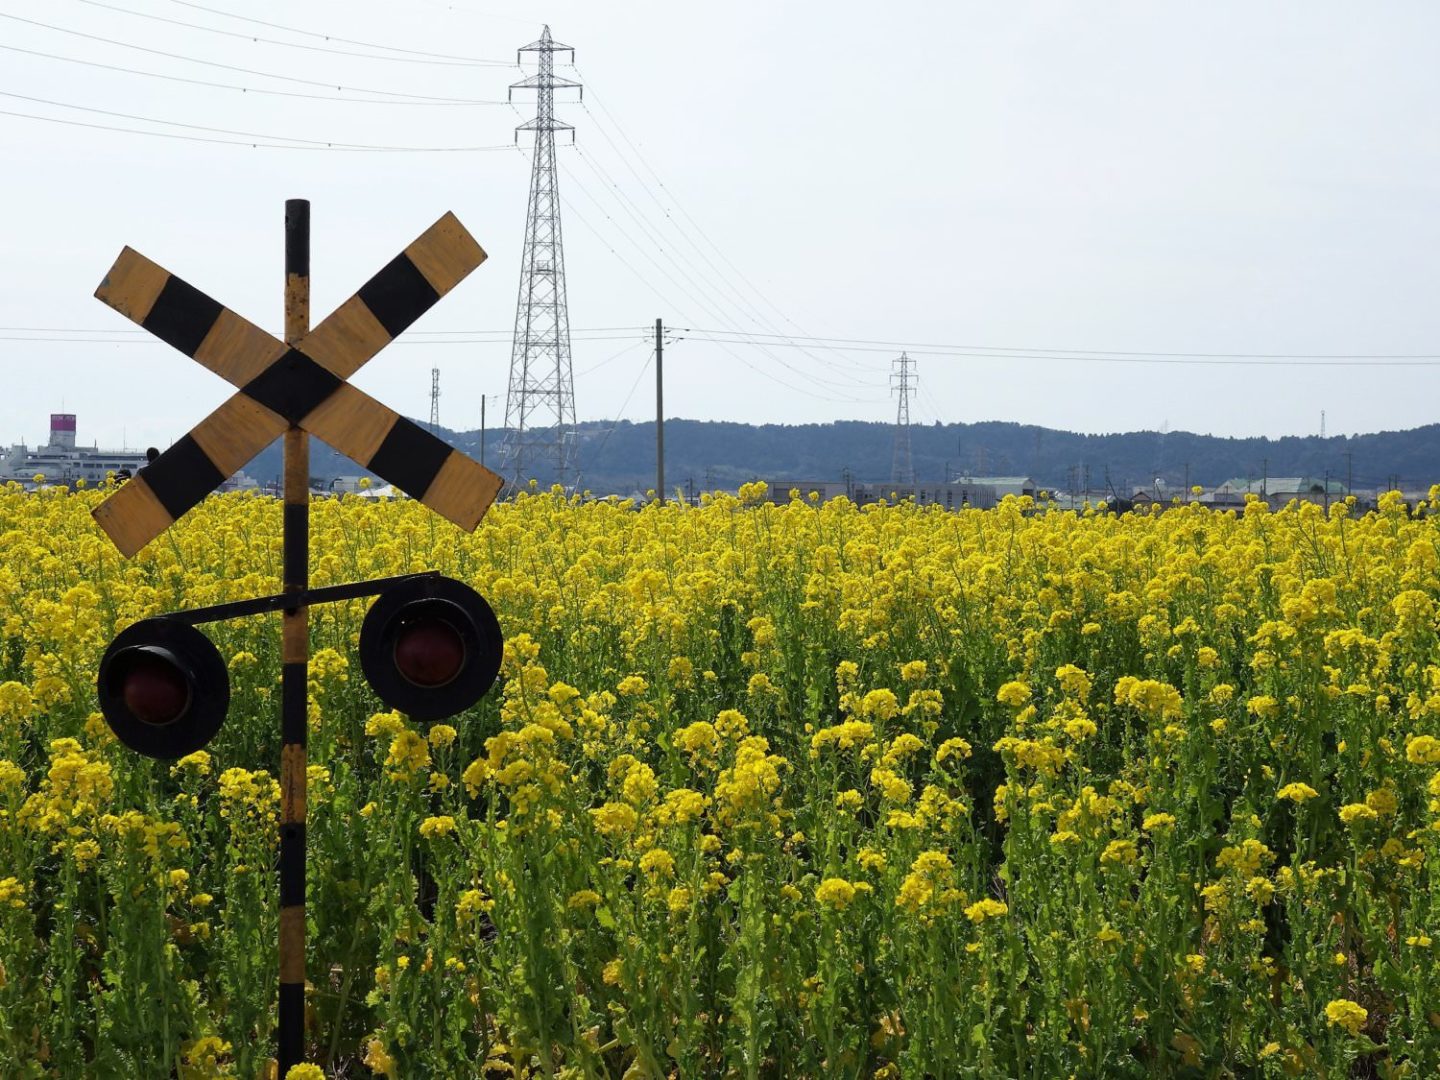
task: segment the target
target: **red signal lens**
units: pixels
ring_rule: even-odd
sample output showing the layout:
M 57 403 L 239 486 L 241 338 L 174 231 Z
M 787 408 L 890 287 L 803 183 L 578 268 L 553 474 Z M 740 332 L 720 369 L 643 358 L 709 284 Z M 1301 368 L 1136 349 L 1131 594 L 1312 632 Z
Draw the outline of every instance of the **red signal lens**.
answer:
M 422 616 L 407 623 L 396 635 L 394 649 L 394 663 L 400 674 L 409 682 L 419 687 L 430 688 L 442 686 L 453 680 L 463 669 L 466 657 L 465 644 L 459 632 L 447 622 L 439 618 Z
M 190 705 L 191 693 L 189 683 L 172 656 L 160 649 L 139 649 L 132 654 L 121 677 L 121 694 L 126 707 L 136 719 L 148 725 L 161 726 L 173 723 L 184 715 Z

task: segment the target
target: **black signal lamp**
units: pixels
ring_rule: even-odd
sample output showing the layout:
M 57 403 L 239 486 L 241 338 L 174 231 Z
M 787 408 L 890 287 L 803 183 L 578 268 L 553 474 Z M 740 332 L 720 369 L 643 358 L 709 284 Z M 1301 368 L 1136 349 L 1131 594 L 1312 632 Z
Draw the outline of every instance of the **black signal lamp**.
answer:
M 214 645 L 196 627 L 172 618 L 151 618 L 133 624 L 112 640 L 101 661 L 96 687 L 102 712 L 118 740 L 134 751 L 154 758 L 175 759 L 200 749 L 214 737 L 223 722 L 230 699 L 228 672 Z
M 473 705 L 494 684 L 501 663 L 503 640 L 498 621 L 488 603 L 470 587 L 454 579 L 436 576 L 411 579 L 386 589 L 373 603 L 363 622 L 360 639 L 361 666 L 369 683 L 384 703 L 420 721 L 435 721 L 454 715 Z

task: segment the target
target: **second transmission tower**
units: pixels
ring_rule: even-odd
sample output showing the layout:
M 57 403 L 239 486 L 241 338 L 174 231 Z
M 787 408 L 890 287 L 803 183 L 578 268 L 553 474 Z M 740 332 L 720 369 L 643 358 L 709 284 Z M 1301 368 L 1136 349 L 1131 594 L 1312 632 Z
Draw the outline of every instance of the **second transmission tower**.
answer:
M 894 436 L 891 483 L 914 485 L 915 477 L 911 448 L 909 394 L 917 380 L 914 371 L 915 363 L 905 352 L 894 363 L 895 369 L 890 377 L 898 401 Z
M 440 371 L 438 367 L 432 367 L 432 377 L 429 424 L 432 434 L 439 435 L 439 402 L 440 392 L 439 381 Z
M 533 161 L 506 407 L 506 437 L 502 454 L 502 473 L 512 485 L 520 486 L 533 477 L 565 484 L 574 483 L 575 408 L 554 133 L 575 128 L 553 118 L 554 90 L 582 87 L 578 82 L 554 75 L 554 53 L 575 51 L 553 40 L 546 25 L 540 39 L 518 50 L 537 54 L 538 72 L 512 85 L 511 89 L 534 89 L 537 95 L 536 117 L 515 129 L 534 132 Z

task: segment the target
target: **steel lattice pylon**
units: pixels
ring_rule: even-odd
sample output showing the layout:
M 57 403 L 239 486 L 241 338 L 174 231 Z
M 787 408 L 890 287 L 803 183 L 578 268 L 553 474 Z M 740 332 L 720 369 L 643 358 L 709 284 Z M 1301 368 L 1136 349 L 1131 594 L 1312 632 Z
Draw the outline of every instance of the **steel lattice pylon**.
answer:
M 575 51 L 552 40 L 548 25 L 539 40 L 518 50 L 537 54 L 538 72 L 512 85 L 510 89 L 534 89 L 537 94 L 536 117 L 515 130 L 535 132 L 532 170 L 506 408 L 506 435 L 502 451 L 502 475 L 513 485 L 522 485 L 532 478 L 564 484 L 575 482 L 575 410 L 554 132 L 574 130 L 573 126 L 556 120 L 552 112 L 555 89 L 581 89 L 580 83 L 553 75 L 553 53 Z
M 439 400 L 440 394 L 439 381 L 440 371 L 438 367 L 432 367 L 432 377 L 429 424 L 432 434 L 439 435 Z
M 892 460 L 891 483 L 913 485 L 915 481 L 910 435 L 909 392 L 917 380 L 913 370 L 916 363 L 903 353 L 894 363 L 896 369 L 891 376 L 892 384 L 897 394 L 898 400 Z

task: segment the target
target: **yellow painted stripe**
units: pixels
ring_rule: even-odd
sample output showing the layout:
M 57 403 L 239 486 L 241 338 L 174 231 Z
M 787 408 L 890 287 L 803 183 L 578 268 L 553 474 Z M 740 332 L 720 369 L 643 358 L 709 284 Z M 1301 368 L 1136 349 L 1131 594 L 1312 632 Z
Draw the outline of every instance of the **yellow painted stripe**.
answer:
M 441 298 L 475 269 L 485 261 L 487 255 L 454 214 L 448 212 L 405 249 L 405 253 L 429 282 Z
M 92 511 L 92 516 L 111 539 L 124 557 L 132 557 L 173 523 L 173 519 L 142 478 L 137 476 L 126 482 Z
M 424 505 L 467 531 L 473 531 L 500 491 L 503 482 L 500 476 L 457 450 L 452 452 L 441 468 L 425 495 Z
M 137 324 L 143 324 L 159 294 L 170 277 L 170 273 L 144 256 L 127 246 L 123 250 L 95 292 L 96 297 Z

